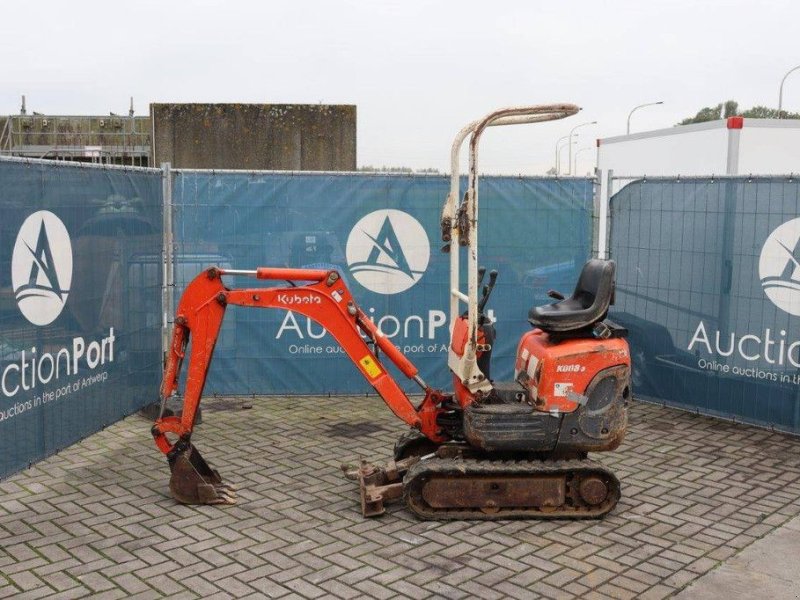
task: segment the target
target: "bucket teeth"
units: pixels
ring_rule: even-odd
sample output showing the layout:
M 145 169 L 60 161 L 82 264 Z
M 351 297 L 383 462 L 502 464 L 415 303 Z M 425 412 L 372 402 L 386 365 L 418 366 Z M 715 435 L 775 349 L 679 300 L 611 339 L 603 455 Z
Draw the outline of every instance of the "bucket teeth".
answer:
M 188 443 L 174 449 L 168 457 L 171 470 L 170 487 L 171 494 L 176 501 L 183 504 L 235 504 L 237 499 L 235 488 L 230 484 L 223 482 L 217 470 L 211 468 L 202 457 L 199 451 L 192 444 Z
M 201 483 L 197 485 L 198 501 L 193 503 L 199 504 L 206 504 L 210 505 L 217 504 L 235 504 L 237 500 L 236 491 L 234 487 L 228 484 L 211 484 Z M 186 503 L 191 503 L 193 502 L 183 502 Z

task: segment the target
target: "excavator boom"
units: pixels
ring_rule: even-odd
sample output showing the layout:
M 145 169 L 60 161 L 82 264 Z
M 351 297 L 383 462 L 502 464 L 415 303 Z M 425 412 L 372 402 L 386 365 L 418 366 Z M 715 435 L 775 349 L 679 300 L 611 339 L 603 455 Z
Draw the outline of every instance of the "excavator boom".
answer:
M 162 410 L 151 431 L 157 445 L 167 456 L 173 473 L 171 487 L 174 496 L 184 503 L 214 503 L 214 489 L 221 489 L 223 498 L 230 490 L 222 484 L 219 475 L 207 465 L 190 441 L 213 353 L 227 307 L 231 305 L 259 308 L 277 308 L 297 312 L 319 323 L 337 340 L 361 374 L 374 388 L 394 414 L 435 442 L 447 441 L 435 420 L 444 397 L 442 393 L 429 387 L 418 374 L 418 370 L 358 307 L 344 281 L 335 270 L 262 268 L 252 271 L 234 271 L 211 267 L 202 272 L 188 285 L 179 302 L 161 390 Z M 417 383 L 426 395 L 421 404 L 416 408 L 377 356 L 380 350 L 404 375 Z M 221 282 L 224 275 L 247 275 L 261 280 L 286 281 L 288 286 L 230 289 Z M 192 344 L 186 373 L 181 417 L 165 415 L 166 400 L 178 392 L 180 373 L 190 339 Z M 300 286 L 294 282 L 308 282 Z

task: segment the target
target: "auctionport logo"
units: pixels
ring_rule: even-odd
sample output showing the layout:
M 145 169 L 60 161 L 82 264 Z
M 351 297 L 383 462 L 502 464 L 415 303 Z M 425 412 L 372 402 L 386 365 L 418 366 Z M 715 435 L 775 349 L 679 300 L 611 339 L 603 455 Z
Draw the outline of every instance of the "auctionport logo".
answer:
M 788 313 L 800 317 L 800 217 L 784 223 L 775 229 L 768 237 L 762 249 L 759 264 L 759 274 L 762 286 L 768 298 L 778 307 Z
M 393 209 L 383 209 L 368 214 L 357 222 L 349 234 L 346 247 L 346 256 L 350 272 L 359 283 L 370 291 L 386 295 L 400 293 L 412 287 L 423 275 L 428 265 L 430 257 L 430 247 L 427 235 L 421 224 L 413 217 L 405 212 Z
M 17 236 L 12 256 L 11 272 L 12 284 L 18 306 L 24 317 L 34 325 L 43 326 L 50 324 L 59 316 L 66 302 L 71 283 L 73 263 L 72 250 L 69 234 L 62 221 L 52 212 L 42 210 L 31 214 L 23 223 Z

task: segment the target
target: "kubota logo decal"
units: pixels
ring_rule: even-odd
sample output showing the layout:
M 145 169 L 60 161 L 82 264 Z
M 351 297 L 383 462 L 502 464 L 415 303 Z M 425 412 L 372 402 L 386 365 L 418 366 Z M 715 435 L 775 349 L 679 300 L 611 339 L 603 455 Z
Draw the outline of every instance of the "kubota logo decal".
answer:
M 11 275 L 12 285 L 19 308 L 25 318 L 34 325 L 43 326 L 50 324 L 59 316 L 66 302 L 72 279 L 73 258 L 69 234 L 62 221 L 54 214 L 48 211 L 43 210 L 31 214 L 23 223 L 18 233 L 12 256 Z
M 781 224 L 771 233 L 764 244 L 761 252 L 759 264 L 759 274 L 762 286 L 768 298 L 778 307 L 788 313 L 800 317 L 800 217 Z
M 430 256 L 430 247 L 427 235 L 421 224 L 411 215 L 395 209 L 384 209 L 370 213 L 358 221 L 350 233 L 347 241 L 346 256 L 350 272 L 359 283 L 370 291 L 383 294 L 396 294 L 411 288 L 422 276 L 427 268 Z

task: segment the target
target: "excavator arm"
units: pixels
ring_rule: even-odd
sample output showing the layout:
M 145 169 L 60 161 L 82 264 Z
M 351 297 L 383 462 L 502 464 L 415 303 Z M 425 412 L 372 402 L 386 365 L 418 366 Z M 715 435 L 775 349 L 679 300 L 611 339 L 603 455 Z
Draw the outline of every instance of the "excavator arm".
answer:
M 448 440 L 435 419 L 445 398 L 442 393 L 429 387 L 418 374 L 418 370 L 358 307 L 345 283 L 335 270 L 261 268 L 251 271 L 235 271 L 212 267 L 199 274 L 186 288 L 179 302 L 160 392 L 162 405 L 160 414 L 152 429 L 156 445 L 167 456 L 172 472 L 170 487 L 175 498 L 184 503 L 207 503 L 231 501 L 229 486 L 223 484 L 217 472 L 210 468 L 190 442 L 196 416 L 226 309 L 229 305 L 290 310 L 308 317 L 324 327 L 338 342 L 361 374 L 374 388 L 394 414 L 436 443 Z M 415 381 L 426 395 L 416 408 L 377 356 L 378 348 L 407 377 Z M 289 287 L 272 287 L 229 289 L 222 282 L 223 275 L 244 275 L 263 280 L 290 282 Z M 192 343 L 186 371 L 181 417 L 165 415 L 166 400 L 178 392 L 180 374 L 190 339 Z M 308 282 L 302 286 L 293 282 Z

